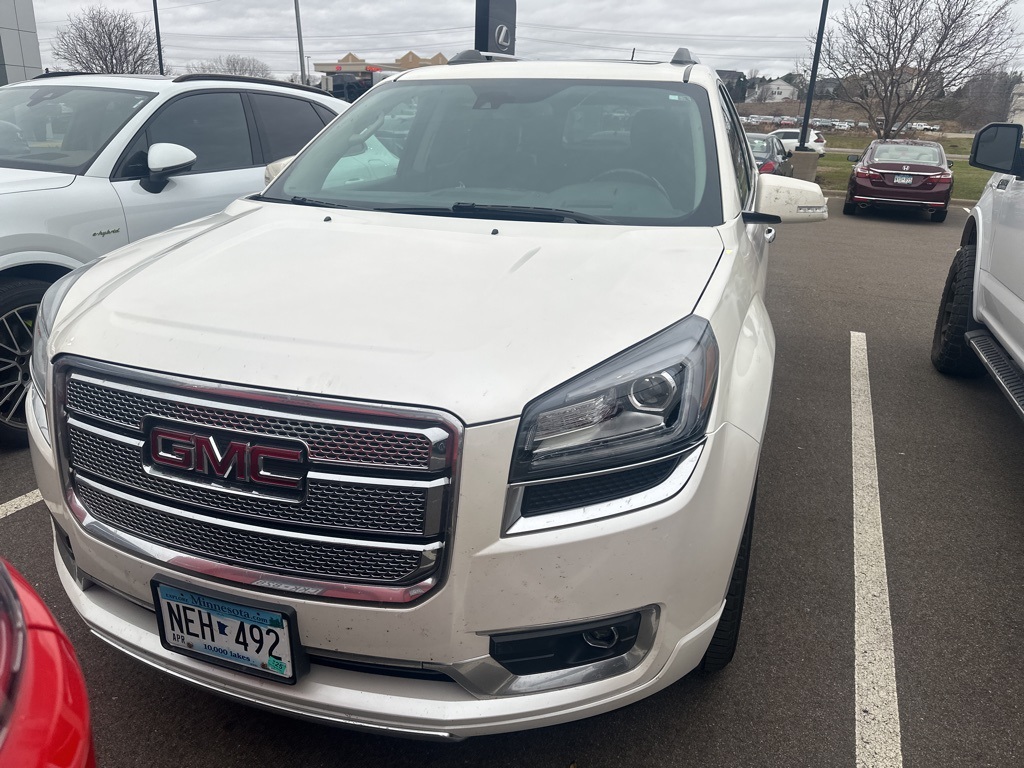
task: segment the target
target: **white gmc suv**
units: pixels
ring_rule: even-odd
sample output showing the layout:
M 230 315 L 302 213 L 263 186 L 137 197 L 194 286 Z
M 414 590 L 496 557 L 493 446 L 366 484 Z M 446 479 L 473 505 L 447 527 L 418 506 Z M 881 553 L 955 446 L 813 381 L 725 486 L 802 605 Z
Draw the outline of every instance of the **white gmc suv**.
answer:
M 215 215 L 128 246 L 58 281 L 43 298 L 36 329 L 28 419 L 35 472 L 54 524 L 56 568 L 73 604 L 94 632 L 118 650 L 186 681 L 279 712 L 380 732 L 443 739 L 538 727 L 601 713 L 652 694 L 696 668 L 712 672 L 728 663 L 736 646 L 750 549 L 758 461 L 770 400 L 775 341 L 763 300 L 772 223 L 825 219 L 825 200 L 815 184 L 758 174 L 738 117 L 716 74 L 680 51 L 672 63 L 491 61 L 472 51 L 448 66 L 411 70 L 373 88 L 307 147 L 264 191 Z
M 1018 124 L 989 124 L 975 135 L 969 162 L 972 166 L 995 171 L 977 204 L 971 212 L 949 271 L 941 300 L 935 329 L 931 356 L 934 366 L 943 373 L 965 376 L 978 376 L 987 371 L 992 376 L 1020 416 L 1024 419 L 1024 260 L 1021 256 L 1020 235 L 1024 219 L 1024 153 L 1021 149 L 1022 126 Z
M 24 441 L 26 432 L 22 393 L 29 376 L 28 362 L 37 307 L 46 288 L 59 277 L 109 251 L 184 222 L 218 212 L 235 199 L 262 189 L 266 164 L 294 154 L 349 104 L 314 89 L 281 82 L 227 75 L 193 74 L 174 77 L 84 75 L 48 75 L 0 88 L 0 441 Z

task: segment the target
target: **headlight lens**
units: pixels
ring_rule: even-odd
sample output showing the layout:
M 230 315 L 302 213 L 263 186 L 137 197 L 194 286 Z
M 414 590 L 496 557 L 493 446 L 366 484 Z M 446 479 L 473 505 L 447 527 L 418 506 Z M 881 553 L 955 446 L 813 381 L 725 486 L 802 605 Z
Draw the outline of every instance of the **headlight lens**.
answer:
M 708 320 L 692 315 L 647 340 L 567 382 L 529 404 L 524 411 L 517 438 L 510 479 L 511 483 L 599 470 L 658 458 L 677 452 L 701 439 L 705 432 L 718 377 L 718 345 Z
M 33 346 L 30 370 L 33 385 L 41 401 L 45 402 L 46 386 L 50 372 L 50 361 L 47 352 L 47 345 L 56 315 L 64 298 L 73 285 L 91 265 L 86 265 L 66 274 L 49 287 L 41 300 L 33 332 Z

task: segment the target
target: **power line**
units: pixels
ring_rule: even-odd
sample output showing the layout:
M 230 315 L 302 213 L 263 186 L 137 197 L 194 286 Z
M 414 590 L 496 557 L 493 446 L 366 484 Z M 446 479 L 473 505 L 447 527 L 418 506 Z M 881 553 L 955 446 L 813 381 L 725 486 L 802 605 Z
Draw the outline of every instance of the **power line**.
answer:
M 222 0 L 197 0 L 199 1 L 173 6 L 169 6 L 159 10 L 166 11 L 193 6 L 210 4 L 220 2 Z M 57 24 L 67 22 L 67 18 L 58 20 L 37 20 L 36 24 Z M 148 9 L 140 11 L 128 12 L 132 15 L 148 15 L 153 12 Z
M 703 39 L 716 40 L 757 40 L 769 42 L 775 41 L 784 42 L 805 41 L 804 37 L 771 36 L 765 35 L 723 35 L 691 33 L 645 32 L 618 30 L 600 29 L 581 27 L 570 27 L 524 23 L 520 22 L 517 26 L 523 28 L 530 28 L 579 33 L 609 34 L 621 37 L 649 37 L 670 39 L 675 41 Z

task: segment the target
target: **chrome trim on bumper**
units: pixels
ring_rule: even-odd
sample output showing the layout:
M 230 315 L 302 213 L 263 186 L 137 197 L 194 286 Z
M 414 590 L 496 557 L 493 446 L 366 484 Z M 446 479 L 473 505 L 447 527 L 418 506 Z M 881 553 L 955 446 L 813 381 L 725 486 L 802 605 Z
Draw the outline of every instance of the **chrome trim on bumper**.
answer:
M 869 197 L 854 195 L 852 198 L 854 202 L 876 202 L 896 204 L 900 204 L 915 205 L 931 207 L 940 207 L 944 208 L 948 206 L 948 203 L 934 202 L 915 200 L 906 200 L 891 198 L 885 198 Z

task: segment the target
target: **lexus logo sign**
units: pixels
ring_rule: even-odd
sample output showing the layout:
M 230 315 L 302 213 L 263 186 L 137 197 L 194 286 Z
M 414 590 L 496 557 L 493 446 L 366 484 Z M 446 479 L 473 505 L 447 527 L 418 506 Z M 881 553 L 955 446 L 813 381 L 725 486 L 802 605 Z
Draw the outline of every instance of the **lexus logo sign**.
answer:
M 495 39 L 495 43 L 499 50 L 506 51 L 509 49 L 511 42 L 511 32 L 508 26 L 504 24 L 499 24 L 495 29 L 494 37 Z

